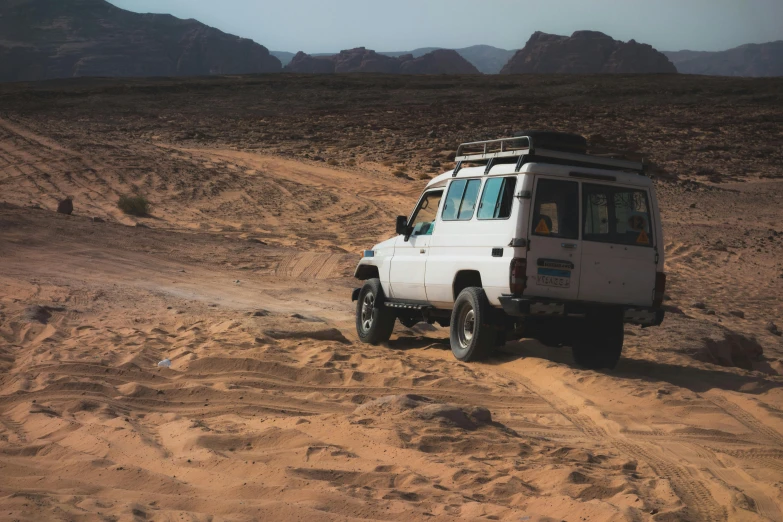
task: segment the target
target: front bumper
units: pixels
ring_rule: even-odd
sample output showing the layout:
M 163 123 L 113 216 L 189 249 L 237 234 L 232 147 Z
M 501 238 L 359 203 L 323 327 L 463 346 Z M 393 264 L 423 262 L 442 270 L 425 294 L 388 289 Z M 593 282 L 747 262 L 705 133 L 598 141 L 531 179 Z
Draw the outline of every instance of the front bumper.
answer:
M 665 314 L 664 310 L 650 307 L 642 307 L 634 305 L 608 305 L 604 303 L 597 303 L 551 299 L 535 297 L 517 297 L 509 295 L 504 295 L 499 298 L 504 311 L 511 316 L 523 317 L 532 316 L 552 317 L 583 316 L 604 310 L 622 308 L 625 323 L 639 325 L 644 327 L 657 326 L 663 322 Z

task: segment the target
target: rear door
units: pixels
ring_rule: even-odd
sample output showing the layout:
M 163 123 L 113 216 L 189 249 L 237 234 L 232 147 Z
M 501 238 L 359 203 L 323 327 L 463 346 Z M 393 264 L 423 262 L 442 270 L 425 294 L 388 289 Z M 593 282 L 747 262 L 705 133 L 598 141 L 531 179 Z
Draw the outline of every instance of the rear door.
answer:
M 529 249 L 527 259 L 527 288 L 524 295 L 573 300 L 577 299 L 580 287 L 582 249 L 579 237 L 579 224 L 580 208 L 579 183 L 574 181 L 536 176 L 529 234 Z
M 650 194 L 646 188 L 586 183 L 582 184 L 583 223 L 582 228 L 582 272 L 578 298 L 584 301 L 651 306 L 653 301 L 657 258 L 655 225 L 651 220 L 652 215 Z

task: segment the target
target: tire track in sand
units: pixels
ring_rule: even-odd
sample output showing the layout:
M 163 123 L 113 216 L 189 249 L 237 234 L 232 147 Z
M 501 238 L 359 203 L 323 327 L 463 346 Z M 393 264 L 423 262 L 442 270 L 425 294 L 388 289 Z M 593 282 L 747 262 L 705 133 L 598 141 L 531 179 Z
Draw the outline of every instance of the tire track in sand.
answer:
M 514 372 L 514 377 L 532 393 L 539 397 L 567 419 L 583 433 L 592 439 L 609 443 L 622 453 L 634 459 L 645 462 L 659 477 L 667 479 L 683 503 L 689 520 L 696 521 L 722 522 L 728 520 L 727 510 L 718 504 L 706 486 L 685 468 L 666 458 L 655 454 L 652 450 L 644 448 L 639 444 L 612 436 L 599 426 L 589 417 L 580 413 L 578 408 L 567 404 L 553 393 L 536 387 L 530 380 Z

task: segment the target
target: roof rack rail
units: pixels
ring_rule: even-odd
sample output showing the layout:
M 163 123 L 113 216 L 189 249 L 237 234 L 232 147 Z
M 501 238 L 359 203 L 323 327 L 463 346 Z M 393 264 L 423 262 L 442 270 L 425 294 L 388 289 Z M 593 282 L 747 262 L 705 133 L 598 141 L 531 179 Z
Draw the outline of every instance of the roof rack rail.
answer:
M 515 172 L 519 172 L 524 164 L 532 162 L 550 163 L 615 170 L 631 171 L 642 175 L 646 173 L 647 166 L 645 162 L 637 162 L 599 156 L 573 153 L 535 147 L 532 137 L 527 136 L 516 137 L 460 144 L 458 148 L 455 160 L 458 166 L 453 173 L 454 177 L 466 163 L 485 163 L 488 168 L 484 170 L 486 175 L 496 160 L 506 158 L 517 158 Z

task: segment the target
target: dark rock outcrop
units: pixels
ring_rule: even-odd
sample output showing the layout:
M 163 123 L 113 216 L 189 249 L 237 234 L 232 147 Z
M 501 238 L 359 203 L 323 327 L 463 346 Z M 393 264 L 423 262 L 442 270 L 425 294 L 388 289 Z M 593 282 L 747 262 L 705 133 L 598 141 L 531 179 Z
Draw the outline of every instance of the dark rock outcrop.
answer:
M 57 209 L 57 212 L 62 214 L 71 215 L 74 209 L 73 204 L 72 198 L 69 197 L 59 202 Z
M 592 31 L 578 31 L 569 37 L 537 32 L 532 35 L 524 48 L 516 53 L 501 71 L 502 74 L 549 73 L 572 74 L 626 73 L 677 73 L 676 69 L 666 56 L 646 44 L 640 44 L 633 40 L 626 42 L 618 41 L 603 33 Z
M 683 51 L 665 53 L 675 65 L 679 73 L 719 76 L 771 77 L 783 76 L 783 41 L 776 41 L 763 44 L 749 44 L 719 52 L 705 52 Z
M 331 57 L 314 57 L 303 52 L 298 52 L 292 59 L 290 63 L 285 67 L 285 71 L 306 74 L 329 74 L 334 73 L 334 63 Z
M 481 74 L 477 68 L 460 55 L 456 50 L 437 50 L 414 59 L 412 56 L 401 63 L 400 69 L 403 74 Z
M 285 68 L 286 72 L 313 74 L 352 73 L 413 74 L 481 74 L 475 67 L 453 50 L 436 50 L 416 58 L 411 54 L 395 57 L 387 56 L 362 47 L 343 51 L 336 55 L 324 57 L 315 57 L 299 52 Z
M 168 15 L 132 13 L 116 7 L 104 0 L 5 0 L 0 3 L 0 81 L 26 81 L 85 76 L 129 77 L 134 76 L 175 76 L 280 72 L 281 62 L 270 54 L 266 48 L 250 40 L 227 34 L 194 20 L 184 20 Z

